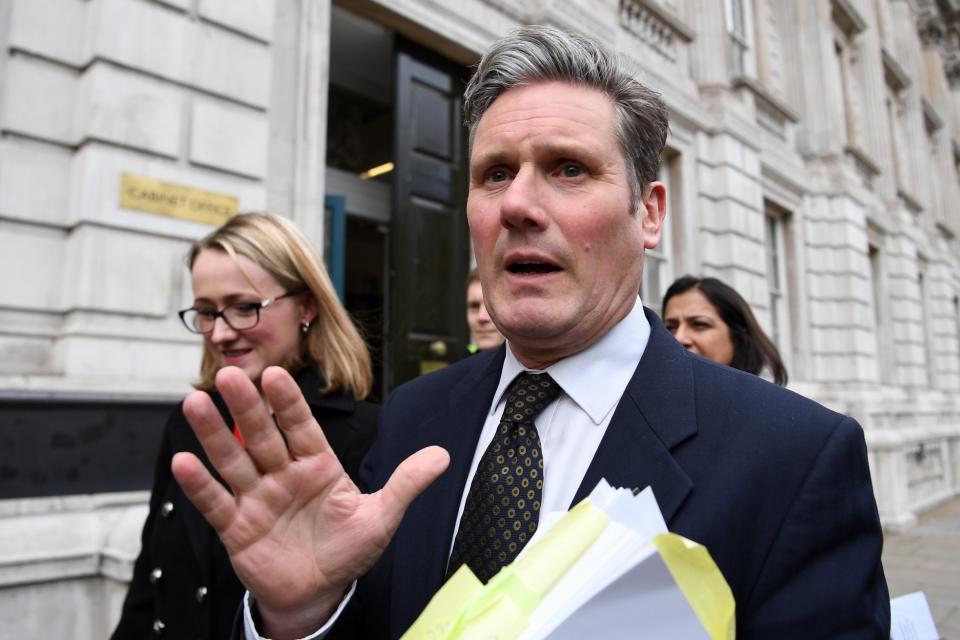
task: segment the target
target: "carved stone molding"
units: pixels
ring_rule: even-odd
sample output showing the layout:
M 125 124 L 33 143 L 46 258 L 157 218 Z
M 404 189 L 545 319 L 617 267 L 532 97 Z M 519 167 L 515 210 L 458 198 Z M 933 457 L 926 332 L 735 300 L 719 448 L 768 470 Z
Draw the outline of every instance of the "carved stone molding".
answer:
M 881 55 L 884 71 L 884 75 L 886 83 L 895 93 L 907 88 L 911 85 L 912 81 L 903 68 L 896 59 L 886 48 L 881 48 Z
M 540 3 L 525 2 L 517 0 L 484 0 L 486 4 L 493 7 L 521 23 L 535 23 L 543 21 L 544 10 Z
M 952 51 L 944 58 L 944 70 L 949 87 L 953 91 L 960 90 L 960 52 Z
M 668 10 L 651 0 L 619 0 L 619 15 L 621 27 L 671 60 L 676 60 L 678 41 L 691 42 L 695 33 Z
M 918 16 L 917 23 L 917 31 L 923 47 L 931 47 L 942 48 L 946 42 L 947 26 L 941 15 L 937 12 L 929 9 L 924 11 Z
M 944 126 L 944 121 L 930 102 L 925 98 L 921 98 L 922 111 L 923 113 L 925 128 L 928 133 L 932 133 L 940 129 Z
M 869 189 L 873 188 L 875 178 L 880 175 L 881 170 L 870 157 L 869 154 L 857 145 L 846 145 L 844 148 L 844 153 L 851 161 L 853 166 L 865 187 Z
M 847 36 L 852 36 L 861 33 L 867 29 L 867 22 L 852 3 L 848 0 L 832 0 L 831 5 L 831 11 L 833 20 Z
M 735 88 L 743 88 L 748 90 L 753 94 L 756 112 L 756 120 L 758 124 L 782 139 L 786 139 L 786 128 L 790 124 L 799 122 L 799 116 L 789 105 L 769 91 L 754 79 L 740 76 L 733 79 L 732 83 Z
M 616 27 L 609 20 L 604 20 L 602 15 L 597 12 L 592 12 L 580 3 L 564 0 L 560 1 L 554 0 L 550 6 L 550 13 L 545 17 L 545 21 L 561 28 L 573 30 L 589 35 L 603 42 L 613 42 L 615 38 Z

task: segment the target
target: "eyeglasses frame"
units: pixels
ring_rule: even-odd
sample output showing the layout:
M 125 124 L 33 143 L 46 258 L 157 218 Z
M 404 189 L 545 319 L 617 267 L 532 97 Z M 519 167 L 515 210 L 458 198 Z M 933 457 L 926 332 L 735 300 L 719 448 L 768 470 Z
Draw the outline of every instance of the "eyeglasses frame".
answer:
M 201 310 L 191 307 L 178 311 L 178 315 L 186 329 L 192 333 L 199 335 L 205 335 L 212 333 L 217 319 L 219 318 L 223 320 L 225 324 L 233 330 L 238 332 L 247 331 L 254 328 L 259 325 L 261 311 L 269 307 L 279 300 L 301 294 L 306 290 L 304 289 L 289 291 L 274 297 L 259 301 L 241 302 L 230 304 L 214 312 L 206 312 L 213 316 L 213 323 L 210 330 L 205 332 L 199 330 L 195 327 L 190 326 L 184 315 L 191 311 L 198 312 Z M 257 318 L 253 325 L 240 329 L 233 326 L 227 319 L 225 315 L 226 310 L 237 305 L 259 305 L 255 307 Z

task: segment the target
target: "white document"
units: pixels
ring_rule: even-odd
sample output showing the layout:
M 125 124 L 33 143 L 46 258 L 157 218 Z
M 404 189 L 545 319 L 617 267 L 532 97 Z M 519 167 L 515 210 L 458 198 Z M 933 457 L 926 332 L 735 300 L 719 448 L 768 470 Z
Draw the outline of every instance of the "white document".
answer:
M 553 587 L 550 594 L 533 612 L 520 640 L 547 638 L 551 640 L 570 640 L 594 637 L 608 639 L 646 637 L 665 637 L 683 639 L 709 640 L 709 636 L 673 579 L 651 542 L 653 537 L 668 530 L 650 487 L 635 497 L 631 490 L 611 488 L 604 480 L 590 495 L 591 502 L 607 514 L 611 521 L 598 540 L 585 552 Z M 545 534 L 565 513 L 551 513 L 543 519 L 537 535 Z M 537 540 L 536 535 L 525 548 L 530 549 Z
M 936 629 L 934 620 L 923 592 L 915 592 L 891 600 L 891 640 L 939 640 L 940 636 Z
M 581 640 L 585 638 L 602 638 L 606 640 L 632 640 L 638 638 L 669 638 L 673 640 L 711 640 L 709 636 L 675 582 L 659 555 L 654 553 L 590 600 L 566 619 L 546 637 L 550 640 Z

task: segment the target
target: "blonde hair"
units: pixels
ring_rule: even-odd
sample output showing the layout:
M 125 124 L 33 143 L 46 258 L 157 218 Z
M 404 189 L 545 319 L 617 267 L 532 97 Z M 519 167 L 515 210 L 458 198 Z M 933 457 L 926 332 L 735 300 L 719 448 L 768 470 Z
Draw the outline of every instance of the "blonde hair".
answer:
M 338 298 L 326 270 L 307 237 L 290 221 L 269 213 L 253 212 L 236 215 L 225 224 L 194 244 L 187 257 L 187 265 L 191 270 L 201 250 L 223 251 L 236 262 L 237 256 L 244 256 L 271 274 L 287 292 L 303 291 L 312 296 L 316 304 L 317 316 L 306 333 L 301 336 L 299 353 L 293 355 L 282 365 L 289 371 L 294 372 L 309 364 L 317 366 L 326 383 L 322 393 L 349 390 L 357 400 L 369 395 L 372 383 L 371 359 L 365 342 Z M 200 379 L 194 386 L 201 390 L 212 390 L 218 366 L 216 359 L 205 342 L 200 370 Z

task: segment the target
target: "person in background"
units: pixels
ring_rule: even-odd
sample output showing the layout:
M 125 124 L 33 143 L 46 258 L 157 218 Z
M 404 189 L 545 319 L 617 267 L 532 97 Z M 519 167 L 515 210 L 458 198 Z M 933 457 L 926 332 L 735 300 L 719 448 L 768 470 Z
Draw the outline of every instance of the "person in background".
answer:
M 377 407 L 362 400 L 371 390 L 371 362 L 365 343 L 336 296 L 324 267 L 305 236 L 289 221 L 266 213 L 240 214 L 193 246 L 188 257 L 195 303 L 179 313 L 187 329 L 203 337 L 200 379 L 195 388 L 209 392 L 226 424 L 243 443 L 226 406 L 214 386 L 214 376 L 224 365 L 238 366 L 259 389 L 261 372 L 271 365 L 281 365 L 292 374 L 344 470 L 353 478 L 376 433 Z M 166 423 L 156 467 L 149 512 L 142 534 L 142 546 L 113 640 L 122 640 L 161 636 L 173 638 L 228 638 L 244 589 L 233 571 L 224 545 L 171 476 L 171 460 L 177 451 L 190 451 L 213 469 L 178 405 Z
M 776 345 L 763 331 L 744 298 L 732 288 L 716 278 L 686 275 L 678 279 L 668 288 L 662 303 L 664 325 L 688 351 L 728 366 L 758 375 L 766 368 L 770 372 L 775 383 L 782 386 L 787 385 L 788 375 Z
M 470 343 L 467 347 L 468 354 L 473 354 L 477 352 L 497 348 L 504 341 L 504 337 L 500 334 L 487 311 L 484 301 L 478 270 L 474 268 L 468 273 L 466 293 L 467 321 L 470 331 Z

